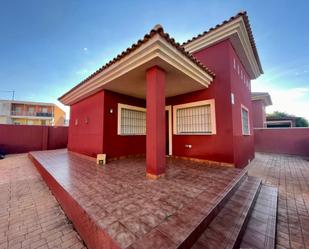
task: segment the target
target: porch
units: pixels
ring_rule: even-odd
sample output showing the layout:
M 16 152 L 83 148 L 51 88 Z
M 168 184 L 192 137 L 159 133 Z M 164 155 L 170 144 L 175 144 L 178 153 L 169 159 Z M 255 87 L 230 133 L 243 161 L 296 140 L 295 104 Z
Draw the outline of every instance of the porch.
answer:
M 167 163 L 165 177 L 155 181 L 145 179 L 145 158 L 130 158 L 111 162 L 103 167 L 98 167 L 94 161 L 86 157 L 63 150 L 32 152 L 29 155 L 40 173 L 80 235 L 89 248 L 137 248 L 166 248 L 192 245 L 198 236 L 197 232 L 203 231 L 220 209 L 246 177 L 246 170 L 212 165 L 200 164 L 187 160 L 167 159 Z
M 93 122 L 93 130 L 91 135 L 96 139 L 95 149 L 86 153 L 88 155 L 106 154 L 108 158 L 118 149 L 111 146 L 106 134 L 111 133 L 115 126 L 105 125 L 108 114 L 111 118 L 114 113 L 118 114 L 118 127 L 117 136 L 131 136 L 146 135 L 146 142 L 143 146 L 146 150 L 146 176 L 154 180 L 164 176 L 166 172 L 166 147 L 169 147 L 168 153 L 171 153 L 171 109 L 168 114 L 169 131 L 167 133 L 166 120 L 166 98 L 194 92 L 207 89 L 215 78 L 215 74 L 199 61 L 187 52 L 166 33 L 160 25 L 156 25 L 153 29 L 140 40 L 114 59 L 102 67 L 58 99 L 64 104 L 71 106 L 71 119 L 70 128 L 75 139 L 74 141 L 69 138 L 69 150 L 86 154 L 80 149 L 79 142 L 88 143 L 90 139 L 86 134 L 85 130 L 89 130 Z M 189 109 L 189 106 L 183 107 L 181 122 L 182 126 L 189 126 L 189 118 L 194 121 L 191 129 L 179 129 L 179 133 L 190 135 L 203 135 L 216 134 L 214 99 L 209 100 L 204 98 L 194 102 L 194 110 Z M 116 110 L 108 105 L 104 95 L 107 91 L 134 98 L 136 102 L 143 101 L 146 105 L 138 106 L 133 106 L 128 103 L 119 102 Z M 101 94 L 97 105 L 90 104 L 92 96 Z M 89 117 L 90 109 L 96 109 L 99 114 Z M 121 156 L 131 155 L 127 150 Z M 192 112 L 200 114 L 192 118 Z M 167 146 L 167 137 L 169 137 L 169 145 Z M 191 143 L 184 146 L 192 147 Z M 212 112 L 211 118 L 209 113 Z

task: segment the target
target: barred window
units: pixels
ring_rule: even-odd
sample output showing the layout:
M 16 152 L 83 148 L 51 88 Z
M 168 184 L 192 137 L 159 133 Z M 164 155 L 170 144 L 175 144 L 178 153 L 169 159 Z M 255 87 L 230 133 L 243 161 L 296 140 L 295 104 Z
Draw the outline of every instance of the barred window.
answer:
M 174 125 L 174 133 L 177 134 L 215 134 L 215 130 L 214 113 L 214 108 L 213 100 L 205 101 L 195 102 L 187 104 L 176 106 L 174 108 L 174 115 L 177 115 L 174 119 L 175 124 Z
M 249 123 L 249 119 L 248 110 L 246 108 L 242 107 L 241 109 L 242 125 L 242 129 L 243 135 L 250 135 Z
M 145 135 L 146 133 L 146 113 L 144 108 L 120 104 L 119 103 L 118 110 L 118 134 L 121 135 Z

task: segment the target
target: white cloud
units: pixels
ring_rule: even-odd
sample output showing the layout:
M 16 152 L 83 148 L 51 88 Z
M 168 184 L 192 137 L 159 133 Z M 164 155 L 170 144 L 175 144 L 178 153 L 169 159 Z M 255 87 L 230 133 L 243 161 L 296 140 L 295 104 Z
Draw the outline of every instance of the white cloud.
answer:
M 82 49 L 86 52 L 89 50 L 87 49 L 89 48 L 85 47 Z
M 252 82 L 252 91 L 268 92 L 271 96 L 273 104 L 272 106 L 267 107 L 267 114 L 277 110 L 281 111 L 298 116 L 302 116 L 309 120 L 309 87 L 303 87 L 285 88 L 281 85 L 273 85 L 269 82 L 260 80 L 259 79 Z

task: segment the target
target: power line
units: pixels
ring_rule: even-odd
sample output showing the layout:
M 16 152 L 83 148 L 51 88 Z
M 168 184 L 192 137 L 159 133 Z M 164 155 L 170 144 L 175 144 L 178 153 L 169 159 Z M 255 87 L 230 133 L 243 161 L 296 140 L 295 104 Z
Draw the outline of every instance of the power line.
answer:
M 12 100 L 14 100 L 15 96 L 15 90 L 0 90 L 0 92 L 8 92 L 12 93 Z

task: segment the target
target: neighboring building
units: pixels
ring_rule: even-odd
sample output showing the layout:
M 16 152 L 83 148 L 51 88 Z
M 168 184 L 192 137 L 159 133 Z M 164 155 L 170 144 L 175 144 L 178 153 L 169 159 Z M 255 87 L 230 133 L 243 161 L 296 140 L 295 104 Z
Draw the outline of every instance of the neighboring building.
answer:
M 254 156 L 254 150 L 250 80 L 255 79 L 263 73 L 247 15 L 243 12 L 181 45 L 177 43 L 166 33 L 160 25 L 155 26 L 145 37 L 59 98 L 62 103 L 71 107 L 70 116 L 68 149 L 77 152 L 92 156 L 103 153 L 109 158 L 140 154 L 146 154 L 146 171 L 149 178 L 158 178 L 165 173 L 165 155 L 214 161 L 243 168 Z
M 0 100 L 0 124 L 5 124 L 28 125 L 65 125 L 65 112 L 55 104 L 51 103 L 32 102 L 26 101 L 4 100 Z
M 267 127 L 266 118 L 266 110 L 265 112 L 266 107 L 272 105 L 272 101 L 270 96 L 269 93 L 265 92 L 252 92 L 251 98 L 252 100 L 252 112 L 253 124 L 253 128 L 265 128 Z
M 296 127 L 296 117 L 268 117 L 266 118 L 267 128 L 287 128 Z

